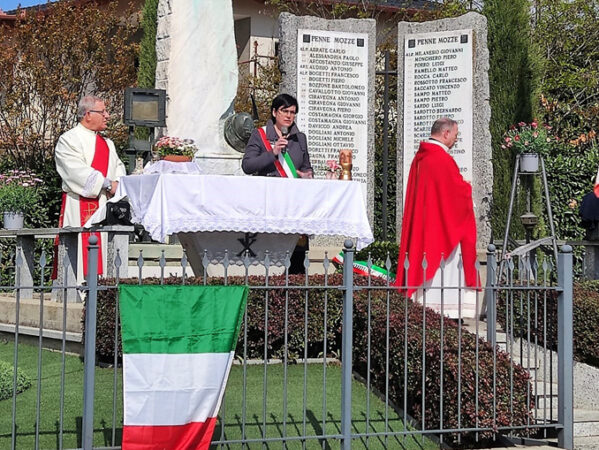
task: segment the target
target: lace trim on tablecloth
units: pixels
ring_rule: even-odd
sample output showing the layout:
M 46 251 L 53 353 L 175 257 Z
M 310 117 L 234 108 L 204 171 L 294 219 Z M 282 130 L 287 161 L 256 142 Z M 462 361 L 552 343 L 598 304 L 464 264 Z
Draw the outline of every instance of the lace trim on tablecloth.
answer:
M 353 222 L 338 220 L 322 219 L 306 220 L 305 218 L 294 220 L 277 221 L 267 217 L 261 220 L 225 219 L 221 217 L 212 219 L 172 220 L 172 225 L 158 221 L 151 220 L 146 216 L 143 224 L 154 240 L 165 242 L 167 235 L 185 232 L 237 231 L 241 230 L 252 233 L 272 233 L 295 234 L 324 235 L 362 237 L 358 239 L 357 249 L 360 250 L 374 241 L 371 231 Z

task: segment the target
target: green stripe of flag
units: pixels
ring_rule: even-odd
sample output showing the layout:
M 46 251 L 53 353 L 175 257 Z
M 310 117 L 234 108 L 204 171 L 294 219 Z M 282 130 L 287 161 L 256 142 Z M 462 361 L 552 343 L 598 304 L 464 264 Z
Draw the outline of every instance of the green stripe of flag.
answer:
M 128 354 L 135 353 L 169 353 L 173 354 L 194 353 L 220 353 L 234 350 L 244 312 L 249 289 L 245 286 L 218 286 L 128 285 L 119 285 L 122 330 L 123 352 Z

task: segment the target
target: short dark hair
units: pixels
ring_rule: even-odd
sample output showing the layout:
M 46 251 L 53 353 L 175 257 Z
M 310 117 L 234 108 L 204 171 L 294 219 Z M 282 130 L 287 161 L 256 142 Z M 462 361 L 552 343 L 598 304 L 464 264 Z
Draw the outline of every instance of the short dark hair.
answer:
M 445 117 L 443 117 L 436 120 L 433 125 L 431 129 L 431 136 L 438 135 L 444 131 L 442 130 L 454 128 L 452 126 L 457 126 L 457 122 L 455 120 Z
M 273 100 L 271 106 L 271 118 L 275 119 L 272 113 L 273 110 L 278 110 L 282 108 L 287 108 L 292 106 L 296 106 L 296 113 L 299 112 L 299 106 L 296 98 L 288 94 L 278 94 Z

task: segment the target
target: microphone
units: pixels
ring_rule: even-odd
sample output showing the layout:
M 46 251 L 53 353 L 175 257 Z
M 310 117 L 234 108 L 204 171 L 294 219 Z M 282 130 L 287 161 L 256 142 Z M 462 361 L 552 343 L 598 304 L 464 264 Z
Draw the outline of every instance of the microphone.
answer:
M 288 127 L 284 126 L 282 126 L 280 130 L 282 135 L 282 137 L 286 138 L 288 134 Z M 284 147 L 281 151 L 282 153 L 286 153 L 287 149 L 287 147 Z

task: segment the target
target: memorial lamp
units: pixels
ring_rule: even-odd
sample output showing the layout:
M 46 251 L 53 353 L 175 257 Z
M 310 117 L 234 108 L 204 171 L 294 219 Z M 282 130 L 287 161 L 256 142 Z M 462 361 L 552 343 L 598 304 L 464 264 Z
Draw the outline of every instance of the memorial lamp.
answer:
M 125 152 L 129 158 L 129 173 L 135 166 L 136 160 L 141 160 L 140 163 L 145 163 L 150 159 L 155 127 L 166 127 L 166 91 L 162 89 L 136 88 L 127 88 L 125 92 L 123 122 L 129 126 L 129 145 Z M 135 126 L 146 127 L 149 129 L 149 134 L 148 139 L 135 139 Z

